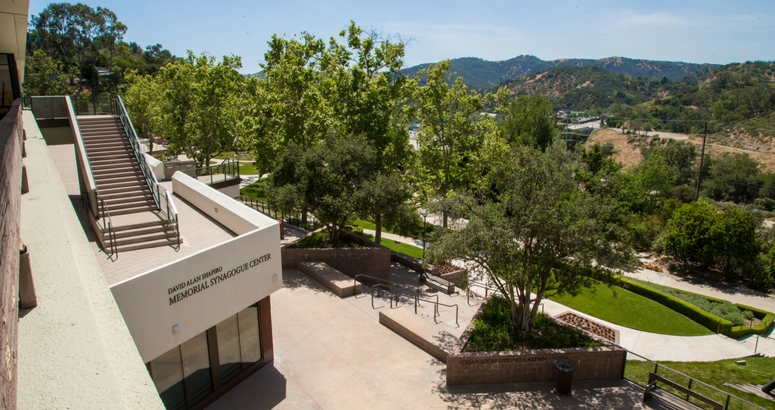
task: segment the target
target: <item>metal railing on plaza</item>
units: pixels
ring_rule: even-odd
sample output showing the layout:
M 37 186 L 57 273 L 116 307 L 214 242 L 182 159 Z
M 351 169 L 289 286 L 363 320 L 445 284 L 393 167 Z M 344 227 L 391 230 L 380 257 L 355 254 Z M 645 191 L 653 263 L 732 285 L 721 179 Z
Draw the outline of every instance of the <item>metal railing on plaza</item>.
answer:
M 307 213 L 307 219 L 303 220 L 301 212 L 294 210 L 279 209 L 270 205 L 268 202 L 262 201 L 248 196 L 240 195 L 236 199 L 242 203 L 276 220 L 282 221 L 288 224 L 305 230 L 310 232 L 319 229 L 325 225 L 310 213 Z
M 397 307 L 400 300 L 400 295 L 398 291 L 401 288 L 407 288 L 414 291 L 410 293 L 414 303 L 414 313 L 418 314 L 418 307 L 421 301 L 433 304 L 434 312 L 434 322 L 438 323 L 437 319 L 440 315 L 439 306 L 455 308 L 455 315 L 456 323 L 459 327 L 459 306 L 456 304 L 449 304 L 439 303 L 439 295 L 427 295 L 426 297 L 434 296 L 436 300 L 427 299 L 420 297 L 421 294 L 419 284 L 413 287 L 412 286 L 391 281 L 364 274 L 359 274 L 354 277 L 354 284 L 358 283 L 358 278 L 365 278 L 372 282 L 371 288 L 372 308 L 376 308 L 374 305 L 374 297 L 376 292 L 377 297 L 381 297 L 381 290 L 385 290 L 389 292 L 390 308 L 394 307 L 393 302 L 395 301 Z
M 195 174 L 197 179 L 209 185 L 210 185 L 240 178 L 239 161 L 227 157 L 224 161 L 217 165 L 200 167 L 195 170 Z

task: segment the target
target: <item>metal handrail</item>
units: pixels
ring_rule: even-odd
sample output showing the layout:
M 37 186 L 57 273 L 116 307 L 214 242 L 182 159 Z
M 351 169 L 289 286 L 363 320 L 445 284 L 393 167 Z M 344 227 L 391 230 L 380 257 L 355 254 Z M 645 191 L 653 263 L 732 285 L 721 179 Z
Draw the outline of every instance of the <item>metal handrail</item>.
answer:
M 214 184 L 213 175 L 223 174 L 224 176 L 223 182 L 229 180 L 231 175 L 231 179 L 236 179 L 240 177 L 239 160 L 228 158 L 222 162 L 214 166 L 205 166 L 196 168 L 195 173 L 196 177 L 205 176 L 210 176 L 210 185 Z
M 378 282 L 383 282 L 375 284 L 375 286 L 378 285 L 386 286 L 389 285 L 395 286 L 396 288 L 400 287 L 407 288 L 412 290 L 416 293 L 419 293 L 419 288 L 420 290 L 419 284 L 413 287 L 410 285 L 403 284 L 380 278 L 365 274 L 358 274 L 353 277 L 354 283 L 354 287 L 356 287 L 357 283 L 359 277 L 372 279 Z M 437 297 L 438 299 L 438 295 L 434 295 Z
M 118 256 L 118 251 L 116 233 L 114 228 L 112 222 L 108 207 L 107 205 L 100 195 L 98 191 L 95 191 L 96 197 L 101 215 L 96 216 L 96 220 L 102 219 L 102 225 L 101 230 L 107 230 L 108 234 L 108 241 L 110 245 L 110 252 L 109 257 L 116 255 L 116 259 Z
M 121 96 L 111 96 L 111 110 L 114 115 L 118 115 L 127 134 L 131 146 L 147 184 L 148 184 L 158 211 L 164 213 L 167 218 L 168 224 L 172 226 L 175 232 L 178 248 L 180 245 L 180 238 L 178 213 L 171 195 L 165 188 L 161 186 L 147 161 L 137 134 L 127 112 Z M 166 203 L 162 209 L 162 197 Z
M 286 213 L 284 210 L 278 211 L 274 209 L 266 202 L 242 195 L 234 198 L 245 205 L 254 209 L 274 219 L 285 222 L 289 224 L 308 231 L 312 231 L 324 225 L 312 214 L 307 212 L 307 223 L 303 227 L 299 224 L 295 223 L 291 220 L 292 213 Z
M 386 285 L 379 284 L 375 284 L 371 289 L 371 304 L 373 309 L 377 309 L 374 305 L 374 293 L 376 289 L 378 293 L 378 297 L 380 297 L 379 293 L 379 289 L 384 289 L 388 291 L 392 290 Z M 390 300 L 390 307 L 392 310 L 393 306 L 393 301 L 395 296 L 396 298 L 396 293 L 397 292 L 393 291 L 394 295 L 393 294 L 394 297 L 389 298 Z
M 688 379 L 689 381 L 687 389 L 691 390 L 692 384 L 698 383 L 705 387 L 727 396 L 724 410 L 728 409 L 731 397 L 753 407 L 759 409 L 765 410 L 764 408 L 739 397 L 703 382 L 671 368 L 663 365 L 631 351 L 627 350 L 627 353 L 638 357 L 655 365 L 653 373 L 658 374 L 658 369 L 661 367 L 667 369 L 672 372 Z M 665 390 L 666 391 L 671 394 L 682 399 L 682 397 Z M 635 380 L 629 380 L 634 383 L 638 384 Z M 646 387 L 645 385 L 640 387 Z
M 155 189 L 158 185 L 155 175 L 145 159 L 145 155 L 142 151 L 140 142 L 133 125 L 130 120 L 120 96 L 113 96 L 111 99 L 111 108 L 114 114 L 119 116 L 123 126 L 127 134 L 129 141 L 144 177 L 152 193 L 157 209 L 161 210 L 161 206 L 159 190 Z
M 485 294 L 484 298 L 486 299 L 488 296 L 488 291 L 493 291 L 493 294 L 500 292 L 501 292 L 499 289 L 493 288 L 477 283 L 473 282 L 475 283 L 469 283 L 466 289 L 467 299 L 467 305 L 472 306 L 470 303 L 471 287 L 479 287 L 485 289 Z
M 435 304 L 434 305 L 434 322 L 437 323 L 436 318 L 441 315 L 438 310 L 438 306 L 443 306 L 452 308 L 453 306 L 456 310 L 456 324 L 459 328 L 459 305 L 455 304 L 450 305 L 442 303 L 428 299 L 424 299 L 419 297 L 419 295 L 415 295 L 415 313 L 417 313 L 417 307 L 420 300 Z M 438 295 L 436 295 L 436 296 L 438 300 Z

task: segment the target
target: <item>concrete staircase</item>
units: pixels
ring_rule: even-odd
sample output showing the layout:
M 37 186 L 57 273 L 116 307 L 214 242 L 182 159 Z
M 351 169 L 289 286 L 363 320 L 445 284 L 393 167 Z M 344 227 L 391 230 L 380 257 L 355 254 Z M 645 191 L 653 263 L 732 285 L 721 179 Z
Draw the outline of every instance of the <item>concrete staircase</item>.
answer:
M 166 219 L 160 216 L 155 202 L 119 117 L 108 115 L 78 116 L 78 124 L 99 195 L 107 206 L 115 233 L 116 245 L 119 252 L 160 246 L 177 245 L 177 236 L 173 227 L 169 225 Z M 109 232 L 104 230 L 98 233 L 102 238 L 103 245 L 109 243 Z

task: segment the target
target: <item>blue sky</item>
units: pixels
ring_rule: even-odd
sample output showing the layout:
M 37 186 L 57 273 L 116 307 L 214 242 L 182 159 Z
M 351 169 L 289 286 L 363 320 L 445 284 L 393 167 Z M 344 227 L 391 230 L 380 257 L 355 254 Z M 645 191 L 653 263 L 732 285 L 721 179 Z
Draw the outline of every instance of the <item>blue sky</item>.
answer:
M 159 43 L 177 55 L 184 55 L 187 50 L 219 56 L 231 54 L 242 56 L 244 73 L 257 72 L 271 34 L 291 36 L 306 31 L 325 39 L 336 35 L 353 20 L 363 28 L 401 37 L 409 41 L 405 61 L 406 66 L 452 58 L 472 56 L 490 60 L 505 60 L 521 54 L 531 54 L 543 59 L 623 57 L 722 64 L 752 60 L 775 60 L 775 3 L 771 0 L 734 1 L 625 1 L 591 0 L 583 2 L 534 2 L 488 0 L 474 1 L 454 0 L 442 2 L 396 0 L 392 1 L 259 1 L 229 2 L 165 0 L 89 0 L 83 2 L 93 7 L 101 6 L 112 10 L 129 29 L 124 39 L 144 45 Z M 45 8 L 48 1 L 30 0 L 30 15 L 35 15 Z

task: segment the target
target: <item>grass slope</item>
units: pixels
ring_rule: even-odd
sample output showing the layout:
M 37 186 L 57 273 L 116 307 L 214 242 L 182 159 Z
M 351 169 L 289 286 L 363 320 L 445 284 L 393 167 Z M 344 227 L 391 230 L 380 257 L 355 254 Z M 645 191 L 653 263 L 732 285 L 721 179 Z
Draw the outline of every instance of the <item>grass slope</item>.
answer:
M 564 295 L 551 297 L 552 300 L 574 309 L 609 322 L 637 330 L 661 334 L 680 336 L 696 336 L 712 334 L 709 330 L 688 318 L 656 302 L 616 286 L 610 288 L 598 282 L 593 288 L 585 289 L 577 296 Z
M 722 390 L 766 408 L 775 408 L 775 403 L 724 385 L 723 383 L 764 385 L 775 377 L 775 358 L 755 357 L 747 357 L 745 366 L 735 365 L 735 359 L 712 362 L 658 362 L 663 365 Z M 648 373 L 654 370 L 654 363 L 642 361 L 627 361 L 625 371 L 625 377 L 642 385 L 647 383 Z M 726 399 L 726 395 L 702 387 L 694 382 L 692 389 L 724 404 Z M 660 369 L 658 374 L 687 386 L 688 380 L 666 369 Z M 742 405 L 740 401 L 731 399 L 729 409 L 736 409 L 751 408 Z

